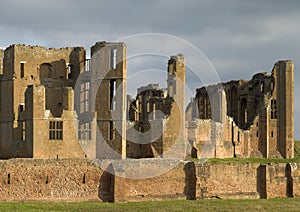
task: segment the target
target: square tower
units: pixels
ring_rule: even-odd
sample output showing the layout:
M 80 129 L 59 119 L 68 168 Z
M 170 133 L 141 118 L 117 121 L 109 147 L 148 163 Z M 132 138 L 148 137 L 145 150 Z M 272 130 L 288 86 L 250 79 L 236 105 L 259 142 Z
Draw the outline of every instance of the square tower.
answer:
M 92 69 L 95 74 L 95 79 L 97 83 L 93 83 L 93 88 L 96 92 L 95 105 L 95 109 L 97 113 L 97 123 L 99 131 L 97 135 L 97 158 L 104 158 L 102 159 L 111 158 L 126 158 L 126 78 L 127 74 L 126 63 L 126 45 L 123 43 L 118 43 L 98 42 L 91 48 L 92 60 Z

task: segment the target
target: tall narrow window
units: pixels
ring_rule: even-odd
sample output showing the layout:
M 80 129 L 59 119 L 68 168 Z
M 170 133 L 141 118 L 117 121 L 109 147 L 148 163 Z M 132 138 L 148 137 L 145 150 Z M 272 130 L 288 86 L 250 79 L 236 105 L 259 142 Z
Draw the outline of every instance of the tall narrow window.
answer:
M 231 111 L 231 115 L 235 120 L 235 121 L 237 120 L 238 112 L 238 92 L 237 87 L 233 86 L 231 90 L 231 108 L 229 109 L 231 109 L 230 113 Z
M 247 123 L 247 99 L 245 98 L 243 98 L 241 102 L 241 119 L 242 123 L 245 123 L 243 124 Z
M 91 124 L 90 122 L 86 122 L 79 125 L 79 140 L 90 140 L 92 139 L 91 136 L 92 138 L 91 133 Z
M 276 99 L 272 99 L 271 102 L 271 119 L 277 119 L 277 104 Z
M 115 125 L 114 121 L 109 121 L 109 140 L 114 140 L 115 138 Z
M 20 65 L 20 76 L 23 80 L 25 73 L 25 62 L 21 62 Z
M 156 120 L 156 105 L 157 104 L 153 103 L 153 109 L 152 116 L 152 120 Z
M 200 114 L 202 114 L 202 117 L 199 118 L 206 119 L 210 119 L 211 117 L 211 110 L 210 99 L 207 93 L 208 92 L 205 92 L 202 97 L 203 100 L 200 101 L 203 101 L 203 105 L 200 109 Z
M 270 86 L 271 91 L 275 90 L 274 89 L 274 81 L 271 81 Z
M 115 111 L 116 109 L 116 88 L 117 90 L 116 85 L 116 80 L 114 79 L 113 78 L 110 82 L 110 102 L 109 100 L 110 105 L 110 109 L 111 111 Z
M 85 72 L 91 71 L 90 70 L 91 64 L 91 60 L 90 59 L 86 59 L 85 62 Z
M 147 113 L 151 112 L 150 111 L 150 102 L 148 100 L 147 105 Z
M 204 118 L 204 98 L 202 95 L 197 102 L 198 102 L 198 108 L 199 114 L 199 118 L 202 119 Z
M 81 90 L 80 103 L 81 113 L 86 112 L 90 111 L 89 110 L 89 104 L 90 88 L 90 83 L 88 80 L 87 82 L 83 82 L 81 85 Z
M 117 61 L 117 50 L 115 47 L 112 51 L 111 56 L 111 67 L 112 69 L 116 69 Z
M 49 124 L 49 139 L 52 140 L 62 140 L 63 138 L 63 121 L 50 121 Z
M 260 84 L 260 92 L 263 93 L 264 91 L 264 85 L 265 87 L 264 81 L 261 81 Z
M 73 76 L 72 72 L 73 74 L 73 65 L 72 64 L 68 64 L 67 69 L 67 75 L 68 79 L 72 79 L 72 74 Z
M 26 139 L 26 126 L 25 121 L 22 121 L 21 125 L 22 125 L 21 139 L 23 141 L 27 140 Z

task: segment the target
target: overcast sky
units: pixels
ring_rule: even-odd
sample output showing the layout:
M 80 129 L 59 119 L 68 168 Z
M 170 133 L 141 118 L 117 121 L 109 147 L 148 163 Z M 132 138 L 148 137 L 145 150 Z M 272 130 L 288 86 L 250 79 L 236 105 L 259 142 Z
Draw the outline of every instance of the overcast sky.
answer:
M 131 1 L 121 0 L 117 1 L 91 0 L 86 1 L 72 0 L 0 0 L 1 9 L 0 18 L 0 47 L 4 48 L 13 43 L 22 43 L 30 45 L 40 45 L 48 47 L 83 46 L 88 49 L 97 41 L 105 40 L 112 41 L 123 37 L 141 33 L 161 33 L 179 37 L 193 44 L 203 52 L 213 65 L 222 81 L 233 79 L 249 79 L 257 72 L 266 71 L 270 72 L 275 62 L 284 59 L 292 59 L 295 64 L 295 137 L 300 139 L 300 109 L 300 98 L 298 94 L 300 77 L 298 70 L 300 63 L 300 1 L 295 0 L 285 1 L 273 0 L 265 1 L 254 0 L 250 1 L 244 0 L 208 1 L 196 0 L 171 0 Z M 163 63 L 152 69 L 162 69 L 166 67 L 166 60 L 149 59 Z M 188 82 L 191 88 L 197 87 L 192 75 L 188 75 Z

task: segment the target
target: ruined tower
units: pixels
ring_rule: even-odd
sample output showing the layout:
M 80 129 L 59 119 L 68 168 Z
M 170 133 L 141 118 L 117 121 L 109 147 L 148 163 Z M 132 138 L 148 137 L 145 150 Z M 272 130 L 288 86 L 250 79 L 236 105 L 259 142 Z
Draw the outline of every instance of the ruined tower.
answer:
M 173 99 L 172 107 L 169 115 L 167 119 L 168 119 L 167 124 L 164 129 L 163 142 L 164 156 L 165 154 L 165 150 L 169 149 L 175 143 L 179 144 L 179 148 L 184 148 L 185 142 L 185 89 L 186 77 L 185 60 L 183 54 L 179 54 L 175 56 L 171 56 L 168 62 L 168 67 L 167 90 L 167 96 Z M 181 153 L 185 154 L 183 149 Z M 177 155 L 178 157 L 182 157 L 182 155 Z
M 282 156 L 282 157 L 287 158 L 294 158 L 294 65 L 292 61 L 288 60 L 289 61 L 280 61 L 276 63 L 273 70 L 273 74 L 275 78 L 276 92 L 277 101 L 276 106 L 278 118 L 277 142 L 278 150 Z M 274 110 L 274 101 L 269 109 Z
M 126 45 L 123 43 L 116 43 L 98 42 L 91 48 L 92 58 L 92 69 L 95 73 L 95 77 L 97 81 L 96 85 L 97 93 L 95 103 L 97 115 L 97 123 L 99 131 L 97 138 L 97 158 L 121 158 L 119 157 L 126 158 L 126 78 L 127 74 L 126 63 Z

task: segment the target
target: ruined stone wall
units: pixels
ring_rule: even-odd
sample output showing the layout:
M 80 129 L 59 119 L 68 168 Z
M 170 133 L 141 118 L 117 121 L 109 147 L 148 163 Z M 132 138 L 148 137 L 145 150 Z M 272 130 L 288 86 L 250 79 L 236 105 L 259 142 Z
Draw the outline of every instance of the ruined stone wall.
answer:
M 195 199 L 196 186 L 195 167 L 194 163 L 190 162 L 181 162 L 178 166 L 161 175 L 149 178 L 141 179 L 135 179 L 116 177 L 115 180 L 115 191 L 120 191 L 119 193 L 115 193 L 115 201 L 149 201 L 156 200 L 179 199 Z M 161 165 L 157 162 L 153 161 L 152 165 L 158 167 Z M 150 175 L 153 167 L 140 167 L 144 169 L 148 168 Z
M 1 90 L 6 90 L 0 97 L 2 101 L 0 106 L 1 110 L 0 138 L 1 144 L 0 158 L 23 157 L 33 157 L 33 145 L 34 137 L 33 124 L 31 120 L 34 114 L 29 115 L 29 111 L 25 109 L 32 107 L 33 101 L 26 101 L 25 93 L 28 87 L 32 85 L 43 85 L 45 88 L 45 100 L 43 103 L 48 112 L 45 116 L 45 110 L 40 111 L 35 110 L 36 113 L 42 113 L 42 115 L 36 115 L 40 118 L 61 118 L 63 110 L 73 110 L 74 107 L 70 108 L 68 104 L 69 101 L 65 100 L 69 97 L 64 96 L 64 91 L 66 87 L 74 88 L 78 76 L 85 64 L 85 49 L 78 47 L 73 48 L 49 49 L 38 46 L 12 45 L 5 50 L 4 61 L 3 76 L 1 80 Z M 49 126 L 42 132 L 46 134 L 49 140 Z M 34 107 L 39 108 L 36 104 Z
M 86 160 L 70 159 L 61 160 L 41 159 L 10 159 L 12 160 L 0 161 L 0 176 L 1 180 L 0 187 L 0 200 L 71 200 L 100 200 L 106 196 L 105 190 L 100 190 L 102 189 L 101 185 L 108 182 L 103 182 L 103 171 L 99 168 Z
M 64 97 L 69 99 L 69 110 L 63 110 L 62 116 L 58 118 L 51 117 L 50 111 L 45 109 L 45 103 L 46 99 L 44 86 L 40 85 L 41 86 L 29 86 L 26 93 L 26 101 L 28 114 L 27 127 L 28 127 L 26 132 L 33 133 L 32 140 L 24 142 L 31 143 L 32 147 L 32 153 L 32 158 L 83 158 L 87 156 L 91 158 L 95 157 L 95 152 L 83 152 L 83 147 L 87 149 L 90 147 L 95 151 L 95 140 L 84 141 L 87 143 L 81 143 L 78 139 L 77 131 L 78 123 L 77 117 L 72 107 L 74 96 L 73 90 L 65 88 Z M 49 139 L 50 132 L 49 127 L 51 121 L 62 121 L 62 139 Z
M 119 176 L 114 176 L 106 170 L 102 170 L 97 166 L 85 159 L 12 159 L 0 161 L 0 201 L 15 200 L 75 200 L 80 201 L 84 200 L 113 201 L 117 202 L 126 201 L 140 201 L 174 199 L 230 198 L 263 198 L 286 197 L 299 197 L 300 177 L 299 164 L 272 164 L 262 165 L 258 163 L 241 164 L 237 163 L 232 163 L 204 164 L 189 162 L 181 162 L 174 168 L 161 175 L 143 179 L 124 178 Z M 136 160 L 123 167 L 133 176 L 137 178 L 144 170 L 137 170 L 134 168 L 139 167 L 148 171 L 151 175 L 153 166 L 159 167 L 162 161 L 154 161 L 150 163 L 150 167 L 141 165 L 146 161 Z M 122 169 L 119 164 L 124 164 L 124 161 L 119 163 L 107 161 L 107 165 L 117 163 L 113 167 L 119 173 Z
M 134 128 L 129 129 L 128 132 L 127 144 L 129 152 L 127 152 L 127 156 L 135 158 L 154 157 L 177 158 L 183 158 L 186 154 L 185 149 L 186 145 L 185 112 L 185 82 L 186 78 L 185 67 L 185 60 L 183 55 L 179 54 L 175 56 L 171 56 L 168 62 L 167 94 L 165 93 L 165 89 L 160 89 L 157 84 L 148 84 L 150 85 L 138 89 L 138 94 L 135 101 L 132 105 L 131 110 L 135 110 L 135 120 L 133 120 Z M 139 132 L 134 135 L 135 138 L 131 140 L 134 131 Z M 135 139 L 135 143 L 131 141 Z
M 286 172 L 287 166 L 287 164 L 267 164 L 266 166 L 265 164 L 266 172 L 266 192 L 267 198 L 279 198 L 289 196 L 291 196 L 290 189 L 288 185 L 288 179 L 287 177 L 291 174 Z
M 214 121 L 221 122 L 219 118 L 218 108 L 226 108 L 227 119 L 232 119 L 231 125 L 224 124 L 225 128 L 223 142 L 231 142 L 234 146 L 234 155 L 241 157 L 288 158 L 293 157 L 294 116 L 293 118 L 294 104 L 294 66 L 292 61 L 279 61 L 275 64 L 271 73 L 259 73 L 254 75 L 251 80 L 247 81 L 241 80 L 228 82 L 204 87 L 197 89 L 196 98 L 198 113 L 195 118 L 204 119 L 202 120 L 210 119 Z M 224 89 L 226 101 L 222 102 L 216 100 L 216 96 L 220 87 Z M 214 133 L 210 139 L 213 140 Z
M 257 169 L 261 165 L 257 163 L 249 164 L 235 164 L 228 163 L 224 164 L 206 164 L 202 165 L 200 164 L 196 165 L 197 187 L 197 198 L 212 198 L 216 197 L 221 198 L 259 198 L 257 187 L 258 180 Z
M 300 164 L 298 163 L 292 163 L 288 166 L 287 173 L 289 173 L 291 174 L 286 176 L 288 176 L 288 185 L 291 186 L 292 186 L 292 192 L 291 192 L 293 197 L 300 197 Z

